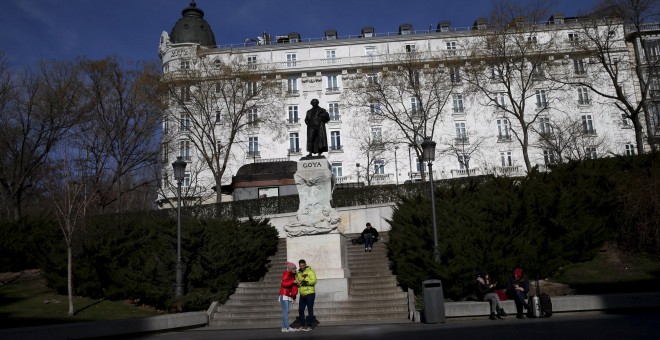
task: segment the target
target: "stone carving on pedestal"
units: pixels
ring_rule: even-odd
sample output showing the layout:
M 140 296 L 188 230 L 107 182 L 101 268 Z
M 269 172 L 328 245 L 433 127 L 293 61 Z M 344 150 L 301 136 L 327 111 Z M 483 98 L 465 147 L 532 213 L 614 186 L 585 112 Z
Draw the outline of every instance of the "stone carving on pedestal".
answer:
M 328 234 L 326 233 L 336 232 L 340 222 L 340 217 L 336 210 L 330 206 L 332 187 L 331 188 L 332 175 L 329 163 L 325 157 L 321 156 L 314 156 L 310 157 L 303 157 L 298 163 L 298 169 L 294 176 L 299 196 L 300 204 L 296 217 L 297 221 L 284 227 L 288 237 L 295 237 L 309 235 Z

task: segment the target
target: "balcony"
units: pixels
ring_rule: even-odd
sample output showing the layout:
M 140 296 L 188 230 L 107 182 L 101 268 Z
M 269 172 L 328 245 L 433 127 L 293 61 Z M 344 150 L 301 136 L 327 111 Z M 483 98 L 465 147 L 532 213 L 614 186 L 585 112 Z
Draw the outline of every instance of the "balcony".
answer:
M 497 166 L 499 167 L 495 167 L 495 171 L 496 175 L 507 176 L 519 175 L 522 174 L 522 170 L 521 166 Z
M 498 136 L 498 142 L 511 142 L 512 140 L 512 136 L 508 134 L 501 134 L 499 135 Z
M 287 125 L 299 125 L 300 123 L 300 122 L 299 118 L 290 118 L 288 119 L 287 120 Z
M 332 94 L 339 93 L 340 91 L 339 87 L 329 87 L 327 88 L 326 89 L 326 94 Z
M 324 65 L 331 65 L 338 64 L 342 62 L 342 58 L 328 58 L 324 59 L 321 59 L 321 64 Z
M 336 184 L 338 184 L 352 182 L 352 176 L 334 176 L 335 185 Z
M 454 107 L 453 109 L 453 113 L 464 113 L 464 107 Z
M 260 151 L 247 151 L 247 157 L 256 158 L 256 157 L 260 157 Z
M 332 152 L 342 152 L 343 150 L 343 146 L 341 145 L 332 145 L 329 147 L 329 151 Z
M 536 108 L 539 110 L 541 110 L 549 107 L 548 103 L 546 102 L 537 102 L 536 104 Z
M 296 97 L 300 95 L 299 92 L 299 90 L 287 90 L 286 95 L 290 97 Z
M 583 106 L 588 105 L 592 104 L 591 103 L 590 99 L 580 99 L 582 100 L 578 100 L 578 105 L 582 105 Z
M 597 132 L 596 129 L 584 129 L 583 132 L 585 135 L 590 136 L 597 136 Z
M 340 114 L 330 114 L 330 122 L 338 122 L 342 121 L 340 119 Z
M 292 149 L 288 149 L 288 154 L 291 155 L 297 155 L 302 153 L 302 150 L 299 148 L 296 148 Z
M 455 138 L 455 143 L 458 144 L 469 144 L 469 137 L 465 136 L 460 136 Z
M 422 177 L 421 176 L 421 172 L 409 172 L 408 175 L 409 179 L 414 182 L 421 181 Z M 435 179 L 439 178 L 436 176 L 438 176 L 436 171 L 433 171 L 432 174 L 433 174 L 433 178 Z M 428 180 L 428 171 L 425 171 L 425 179 Z
M 477 169 L 473 168 L 469 168 L 471 169 L 452 169 L 451 171 L 452 177 L 462 177 L 473 176 L 477 174 Z
M 374 174 L 371 180 L 372 184 L 383 184 L 391 182 L 394 180 L 394 174 L 389 173 L 391 174 Z

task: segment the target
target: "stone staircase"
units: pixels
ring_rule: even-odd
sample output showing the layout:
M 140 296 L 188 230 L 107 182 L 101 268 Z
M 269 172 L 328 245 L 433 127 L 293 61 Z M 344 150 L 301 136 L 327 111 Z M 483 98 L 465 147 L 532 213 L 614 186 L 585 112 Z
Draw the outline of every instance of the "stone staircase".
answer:
M 327 301 L 317 298 L 314 307 L 314 313 L 320 324 L 326 324 L 375 320 L 396 320 L 406 323 L 408 316 L 407 294 L 397 284 L 396 278 L 390 271 L 384 242 L 375 243 L 372 252 L 364 253 L 364 245 L 352 245 L 349 240 L 359 235 L 348 234 L 347 245 L 348 266 L 351 272 L 349 283 L 349 299 L 345 301 Z M 277 253 L 270 258 L 271 268 L 260 282 L 241 282 L 235 292 L 224 305 L 220 305 L 210 317 L 209 325 L 226 328 L 278 328 L 281 323 L 281 306 L 277 300 L 281 276 L 285 268 L 286 256 L 286 239 L 279 239 Z M 298 312 L 297 300 L 289 314 L 291 323 L 297 318 Z M 387 233 L 382 233 L 381 238 L 387 239 Z M 314 264 L 308 264 L 314 269 Z

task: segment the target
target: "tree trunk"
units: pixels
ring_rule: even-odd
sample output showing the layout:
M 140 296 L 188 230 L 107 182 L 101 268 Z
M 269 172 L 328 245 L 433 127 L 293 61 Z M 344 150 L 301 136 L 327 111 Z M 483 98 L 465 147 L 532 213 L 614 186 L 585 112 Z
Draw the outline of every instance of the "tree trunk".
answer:
M 68 315 L 73 317 L 74 313 L 73 295 L 72 272 L 72 248 L 71 244 L 67 244 L 67 280 L 68 300 L 69 306 Z

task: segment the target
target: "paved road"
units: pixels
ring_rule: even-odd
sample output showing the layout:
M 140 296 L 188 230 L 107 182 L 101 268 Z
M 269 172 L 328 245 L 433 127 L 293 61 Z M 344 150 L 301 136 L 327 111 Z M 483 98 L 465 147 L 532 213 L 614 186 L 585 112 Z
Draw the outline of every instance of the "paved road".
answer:
M 591 340 L 614 339 L 660 339 L 660 311 L 656 310 L 641 313 L 611 314 L 584 313 L 556 315 L 548 319 L 532 319 L 520 320 L 510 317 L 502 321 L 478 320 L 452 320 L 442 324 L 384 324 L 337 326 L 320 326 L 309 332 L 281 333 L 279 329 L 261 329 L 227 330 L 204 328 L 142 336 L 134 339 L 173 340 L 235 339 L 365 339 L 458 339 L 462 340 L 473 339 L 516 339 L 520 340 L 557 339 L 566 340 L 570 339 Z

